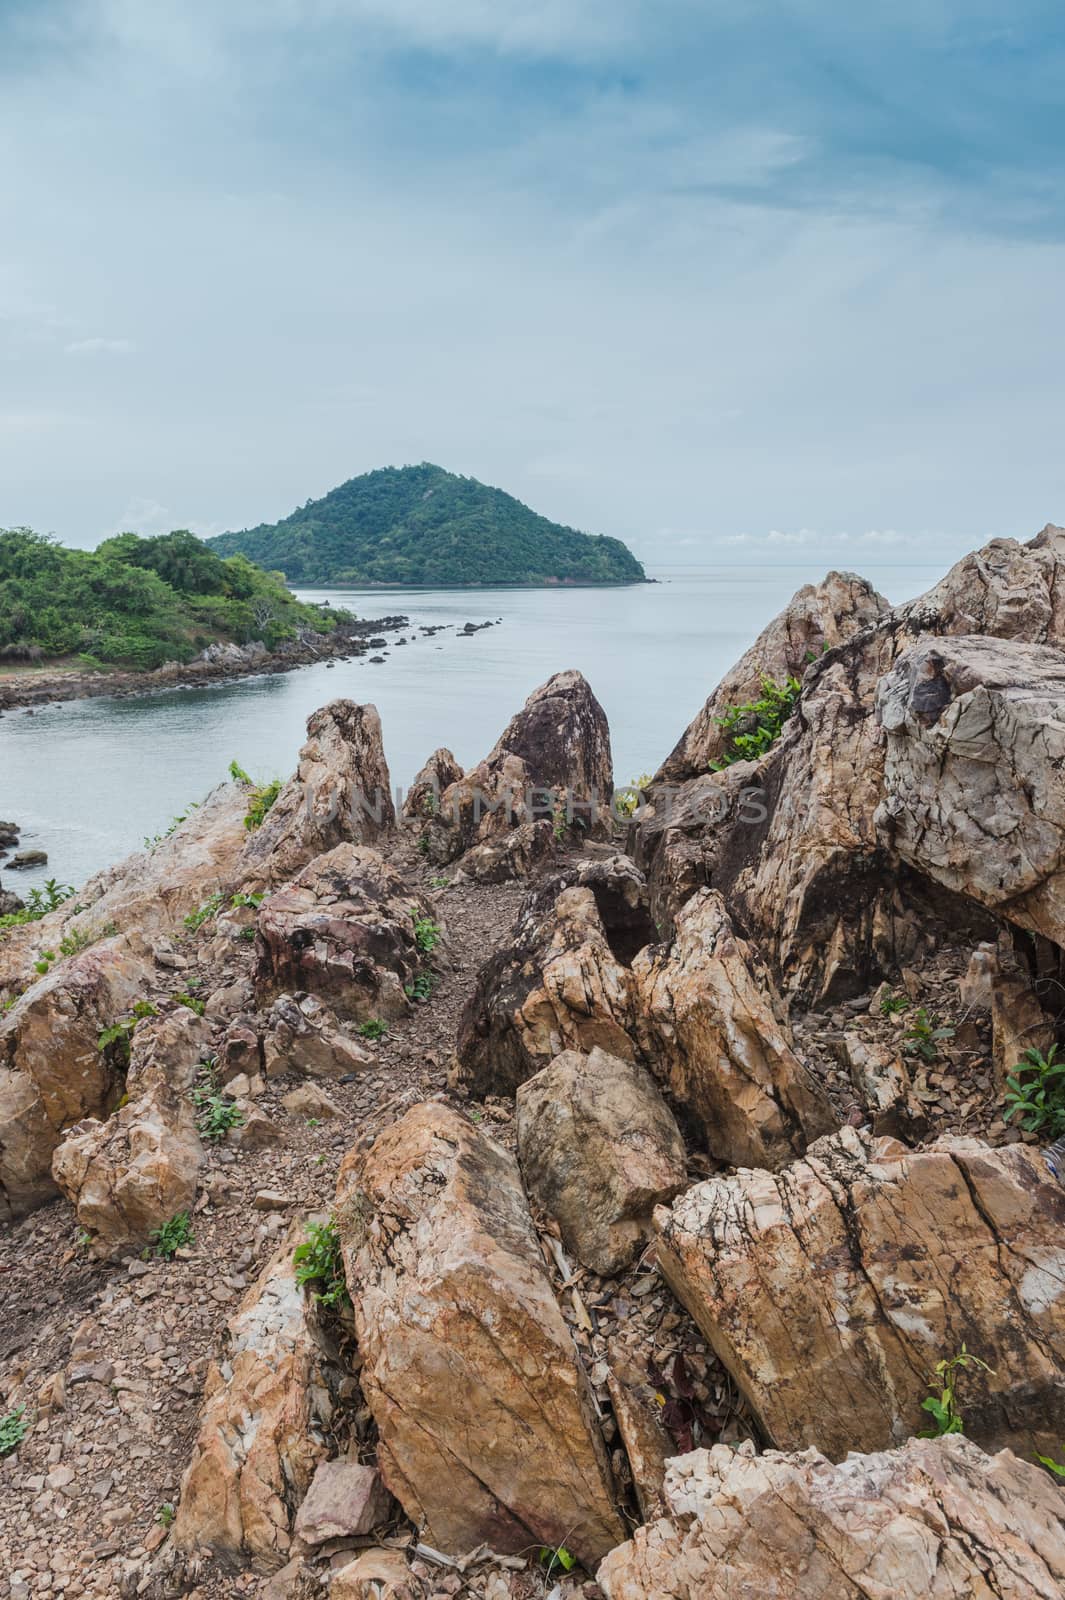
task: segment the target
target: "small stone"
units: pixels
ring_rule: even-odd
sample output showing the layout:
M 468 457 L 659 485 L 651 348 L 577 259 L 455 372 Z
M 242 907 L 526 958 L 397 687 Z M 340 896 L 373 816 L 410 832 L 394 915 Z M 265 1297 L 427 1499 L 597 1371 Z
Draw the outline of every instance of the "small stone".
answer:
M 293 1202 L 292 1197 L 275 1190 L 264 1189 L 259 1191 L 254 1198 L 253 1205 L 256 1210 L 269 1212 L 286 1210 Z
M 393 1499 L 382 1483 L 378 1469 L 347 1460 L 330 1460 L 319 1464 L 296 1517 L 295 1533 L 309 1544 L 318 1545 L 332 1539 L 365 1535 L 389 1517 Z

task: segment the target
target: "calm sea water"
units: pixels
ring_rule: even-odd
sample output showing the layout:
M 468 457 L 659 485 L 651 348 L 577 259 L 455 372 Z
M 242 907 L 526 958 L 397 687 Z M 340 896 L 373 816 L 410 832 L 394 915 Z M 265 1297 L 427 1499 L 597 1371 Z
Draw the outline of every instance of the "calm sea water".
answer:
M 465 766 L 484 756 L 530 691 L 559 669 L 579 668 L 609 714 L 617 782 L 655 769 L 718 680 L 801 584 L 823 576 L 823 568 L 728 568 L 656 572 L 659 584 L 617 590 L 388 592 L 312 591 L 306 598 L 325 599 L 370 617 L 400 610 L 411 617 L 407 647 L 390 646 L 381 666 L 362 659 L 196 690 L 175 690 L 142 698 L 70 702 L 0 717 L 0 816 L 22 822 L 22 845 L 48 851 L 48 869 L 3 875 L 11 887 L 30 886 L 51 875 L 75 886 L 167 826 L 172 816 L 224 778 L 234 757 L 258 780 L 291 773 L 309 713 L 328 699 L 344 696 L 377 704 L 394 784 L 407 785 L 432 748 L 447 744 Z M 942 575 L 939 565 L 866 568 L 867 577 L 895 604 L 920 593 Z M 461 624 L 499 618 L 502 624 L 464 638 L 451 631 L 427 638 L 416 632 L 418 623 Z

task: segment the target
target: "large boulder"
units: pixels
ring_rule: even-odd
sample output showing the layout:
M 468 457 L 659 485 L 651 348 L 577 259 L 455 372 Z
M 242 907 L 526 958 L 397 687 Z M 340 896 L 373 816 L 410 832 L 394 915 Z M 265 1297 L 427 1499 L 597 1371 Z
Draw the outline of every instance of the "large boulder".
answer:
M 263 1042 L 263 1058 L 266 1075 L 270 1080 L 288 1073 L 315 1078 L 338 1079 L 351 1073 L 365 1071 L 374 1061 L 374 1053 L 344 1032 L 335 1014 L 313 994 L 279 994 L 268 1014 Z
M 51 1174 L 52 1154 L 64 1131 L 85 1117 L 98 1117 L 110 1110 L 122 1093 L 121 1078 L 108 1052 L 100 1048 L 100 1034 L 131 1013 L 147 986 L 148 968 L 123 936 L 115 936 L 56 964 L 0 1017 L 0 1217 L 19 1216 L 54 1196 L 56 1189 Z
M 655 1214 L 660 1268 L 747 1399 L 768 1440 L 784 1449 L 815 1445 L 833 1458 L 902 1441 L 927 1421 L 922 1408 L 939 1363 L 967 1349 L 992 1369 L 971 1369 L 958 1377 L 966 1433 L 987 1446 L 1058 1454 L 1065 1423 L 1065 1246 L 1065 1194 L 1038 1151 L 1019 1144 L 991 1149 L 975 1140 L 946 1138 L 915 1152 L 890 1139 L 877 1141 L 848 1127 L 814 1145 L 805 1158 L 777 1174 L 752 1170 L 704 1181 Z
M 1065 649 L 976 636 L 949 639 L 923 638 L 879 683 L 877 714 L 887 736 L 883 800 L 875 816 L 881 838 L 904 860 L 948 888 L 980 903 L 1013 923 L 1065 945 L 1065 796 L 1059 776 L 1065 760 Z
M 315 711 L 307 721 L 307 740 L 300 751 L 296 773 L 281 790 L 261 826 L 247 838 L 240 869 L 248 882 L 281 883 L 295 875 L 313 859 L 343 843 L 373 844 L 395 825 L 395 813 L 377 708 L 340 698 Z
M 706 888 L 693 896 L 676 918 L 673 941 L 647 948 L 634 959 L 632 974 L 637 993 L 636 1026 L 644 1055 L 677 1101 L 688 1107 L 702 1128 L 711 1155 L 730 1164 L 777 1167 L 836 1125 L 831 1106 L 821 1085 L 795 1054 L 781 1001 L 754 949 L 736 935 L 719 893 Z
M 190 1094 L 198 1065 L 210 1050 L 211 1028 L 206 1021 L 184 1008 L 167 1017 L 146 1021 L 134 1032 L 127 1086 L 128 1102 L 105 1121 L 89 1119 L 76 1123 L 54 1152 L 51 1171 L 59 1188 L 74 1206 L 80 1226 L 90 1235 L 93 1255 L 106 1258 L 133 1245 L 144 1246 L 151 1232 L 194 1204 L 203 1154 Z
M 722 1444 L 682 1456 L 670 1463 L 664 1484 L 669 1516 L 641 1528 L 601 1564 L 597 1577 L 607 1600 L 865 1600 L 1056 1600 L 1065 1585 L 1065 1526 L 1061 1514 L 1061 1493 L 1045 1472 L 1005 1450 L 989 1458 L 969 1440 L 956 1436 L 936 1441 L 912 1440 L 896 1451 L 852 1456 L 835 1466 L 816 1451 L 756 1456 L 749 1444 L 736 1451 Z
M 648 913 L 644 879 L 624 856 L 573 864 L 533 891 L 525 898 L 509 940 L 484 964 L 459 1023 L 451 1084 L 473 1094 L 510 1093 L 568 1048 L 588 1053 L 596 1047 L 630 1060 L 635 1054 L 634 987 L 628 964 L 637 950 L 657 935 Z
M 432 1545 L 456 1557 L 482 1544 L 507 1553 L 563 1544 L 586 1564 L 598 1560 L 623 1537 L 588 1384 L 545 1271 L 514 1158 L 453 1109 L 433 1103 L 416 1106 L 378 1138 L 367 1155 L 352 1154 L 340 1170 L 337 1217 L 358 1335 L 363 1390 L 379 1430 L 378 1460 L 385 1482 Z
M 416 942 L 415 918 L 433 920 L 432 910 L 376 850 L 344 843 L 314 859 L 293 881 L 271 895 L 259 912 L 255 982 L 260 1001 L 282 993 L 306 991 L 325 1001 L 340 1018 L 361 1021 L 376 1017 L 395 1018 L 408 1009 L 403 987 L 413 981 L 424 958 Z
M 449 787 L 463 778 L 465 772 L 449 748 L 439 746 L 431 755 L 417 774 L 403 801 L 402 814 L 405 822 L 424 827 L 439 811 L 442 796 Z
M 452 862 L 476 845 L 499 841 L 508 831 L 541 820 L 562 838 L 600 838 L 609 836 L 613 775 L 607 716 L 580 672 L 559 672 L 531 694 L 487 757 L 444 791 L 426 832 L 430 857 L 438 863 Z
M 251 1561 L 258 1570 L 272 1571 L 285 1563 L 292 1540 L 295 1515 L 320 1459 L 326 1455 L 326 1437 L 332 1413 L 329 1370 L 317 1334 L 311 1302 L 296 1285 L 291 1257 L 302 1232 L 297 1223 L 247 1294 L 229 1325 L 222 1355 L 208 1368 L 202 1423 L 185 1476 L 170 1541 L 179 1552 L 208 1549 L 232 1567 Z
M 575 1051 L 562 1052 L 549 1066 L 520 1086 L 517 1093 L 518 1155 L 527 1192 L 535 1205 L 558 1223 L 565 1242 L 582 1263 L 601 1275 L 614 1274 L 630 1264 L 650 1236 L 652 1208 L 676 1194 L 686 1183 L 686 1151 L 676 1123 L 645 1067 L 595 1049 L 588 1055 Z

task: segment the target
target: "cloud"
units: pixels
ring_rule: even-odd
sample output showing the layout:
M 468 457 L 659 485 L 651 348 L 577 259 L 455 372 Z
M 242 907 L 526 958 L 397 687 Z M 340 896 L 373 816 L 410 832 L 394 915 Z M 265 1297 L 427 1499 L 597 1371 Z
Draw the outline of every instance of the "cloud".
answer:
M 193 532 L 206 539 L 226 530 L 221 524 L 180 517 L 171 512 L 168 507 L 149 497 L 143 498 L 135 497 L 128 501 L 118 520 L 102 534 L 104 538 L 130 531 L 146 536 L 164 534 L 180 528 Z
M 66 344 L 64 350 L 66 354 L 78 356 L 92 356 L 102 354 L 125 354 L 134 353 L 137 347 L 134 341 L 124 338 L 89 337 Z

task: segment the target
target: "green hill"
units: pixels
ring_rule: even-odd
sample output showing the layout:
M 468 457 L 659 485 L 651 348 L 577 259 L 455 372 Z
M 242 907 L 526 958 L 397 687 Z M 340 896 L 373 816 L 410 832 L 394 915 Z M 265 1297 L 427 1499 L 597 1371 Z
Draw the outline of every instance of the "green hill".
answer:
M 351 480 L 275 524 L 226 533 L 207 542 L 219 555 L 243 554 L 263 567 L 282 571 L 288 583 L 309 585 L 339 583 L 440 586 L 515 584 L 613 584 L 645 581 L 644 569 L 623 543 L 611 537 L 589 535 L 549 521 L 501 490 L 424 463 L 417 466 L 379 469 Z

